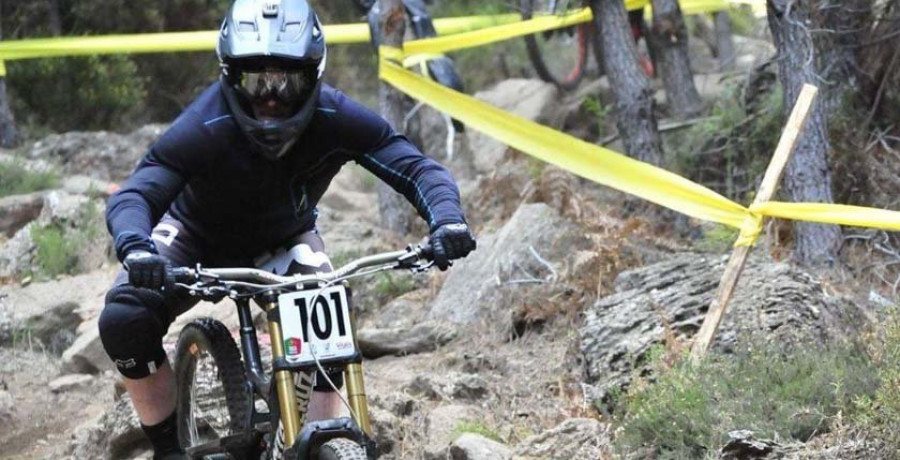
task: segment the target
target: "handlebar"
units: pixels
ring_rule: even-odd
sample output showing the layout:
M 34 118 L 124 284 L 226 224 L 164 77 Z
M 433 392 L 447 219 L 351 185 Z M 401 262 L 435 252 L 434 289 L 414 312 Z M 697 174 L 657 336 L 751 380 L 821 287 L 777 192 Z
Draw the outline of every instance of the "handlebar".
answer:
M 207 283 L 203 287 L 207 288 L 217 284 L 221 287 L 228 283 L 232 287 L 240 286 L 248 288 L 271 289 L 280 287 L 317 285 L 322 283 L 331 284 L 346 278 L 366 268 L 382 267 L 388 269 L 410 269 L 414 271 L 425 271 L 433 264 L 433 250 L 429 244 L 409 246 L 405 250 L 381 253 L 357 259 L 331 272 L 322 272 L 313 274 L 284 276 L 253 268 L 228 268 L 206 269 L 199 265 L 195 268 L 185 267 L 172 268 L 167 274 L 169 285 L 193 290 L 202 288 L 197 283 Z M 428 264 L 420 264 L 426 260 Z

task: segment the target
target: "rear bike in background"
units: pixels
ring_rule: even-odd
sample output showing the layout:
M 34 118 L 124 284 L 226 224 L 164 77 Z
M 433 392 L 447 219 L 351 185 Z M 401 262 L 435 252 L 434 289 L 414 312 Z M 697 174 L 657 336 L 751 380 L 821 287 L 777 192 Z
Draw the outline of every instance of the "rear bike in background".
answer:
M 602 45 L 597 18 L 592 21 L 568 27 L 546 31 L 524 37 L 529 58 L 536 72 L 542 80 L 553 84 L 565 91 L 574 90 L 584 77 L 590 53 L 590 47 L 594 46 L 594 55 L 601 75 L 603 71 Z M 590 6 L 589 1 L 561 0 L 521 0 L 520 7 L 523 20 L 549 15 L 564 15 Z M 643 18 L 643 10 L 630 11 L 628 16 L 633 36 L 636 42 L 646 35 L 646 24 Z M 639 61 L 641 68 L 648 77 L 653 78 L 654 74 L 652 60 L 640 52 Z

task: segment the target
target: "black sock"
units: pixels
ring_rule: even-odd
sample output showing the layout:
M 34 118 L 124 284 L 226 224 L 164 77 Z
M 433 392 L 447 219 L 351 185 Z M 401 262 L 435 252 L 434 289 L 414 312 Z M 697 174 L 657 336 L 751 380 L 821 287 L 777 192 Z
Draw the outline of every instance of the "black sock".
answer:
M 141 424 L 141 428 L 149 439 L 153 447 L 156 458 L 172 453 L 182 453 L 183 451 L 179 443 L 177 431 L 177 425 L 176 412 L 174 412 L 164 420 L 158 424 L 150 426 Z

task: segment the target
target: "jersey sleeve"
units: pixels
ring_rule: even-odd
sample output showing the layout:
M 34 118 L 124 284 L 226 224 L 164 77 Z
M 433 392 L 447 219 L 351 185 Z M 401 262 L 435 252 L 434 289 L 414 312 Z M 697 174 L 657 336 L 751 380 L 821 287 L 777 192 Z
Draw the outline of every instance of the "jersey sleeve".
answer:
M 425 219 L 432 231 L 444 224 L 466 222 L 461 206 L 459 190 L 449 171 L 439 163 L 425 156 L 404 136 L 396 132 L 383 118 L 339 92 L 336 100 L 339 130 L 341 138 L 346 140 L 348 149 L 356 153 L 354 160 L 364 167 L 405 197 L 417 210 L 420 216 Z
M 156 251 L 151 239 L 152 229 L 193 176 L 201 173 L 213 143 L 202 125 L 193 114 L 185 111 L 153 145 L 121 188 L 108 200 L 106 216 L 108 230 L 114 239 L 117 255 L 121 261 L 129 251 L 138 250 Z

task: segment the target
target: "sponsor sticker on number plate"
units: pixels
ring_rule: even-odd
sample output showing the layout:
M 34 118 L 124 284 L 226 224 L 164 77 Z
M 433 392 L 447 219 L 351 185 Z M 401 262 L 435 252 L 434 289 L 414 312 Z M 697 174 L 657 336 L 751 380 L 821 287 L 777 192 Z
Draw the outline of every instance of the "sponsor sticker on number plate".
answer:
M 286 358 L 289 363 L 303 365 L 315 363 L 315 357 L 321 360 L 354 356 L 356 351 L 353 340 L 346 290 L 343 286 L 335 286 L 320 290 L 318 289 L 280 295 L 278 300 L 284 346 Z

